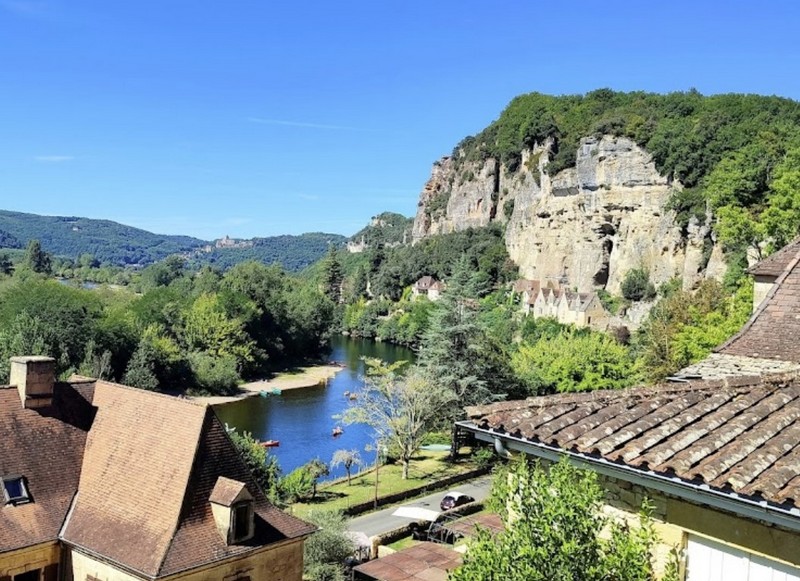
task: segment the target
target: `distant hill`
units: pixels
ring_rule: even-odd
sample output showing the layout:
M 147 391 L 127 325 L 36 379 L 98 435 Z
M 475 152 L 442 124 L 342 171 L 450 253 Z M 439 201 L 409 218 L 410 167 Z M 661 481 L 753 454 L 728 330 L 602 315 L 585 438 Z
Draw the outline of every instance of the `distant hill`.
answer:
M 327 250 L 329 244 L 343 244 L 347 238 L 338 234 L 310 233 L 294 236 L 289 235 L 241 240 L 222 239 L 210 242 L 187 236 L 157 234 L 111 221 L 76 217 L 48 216 L 0 210 L 0 248 L 22 248 L 32 239 L 38 239 L 45 250 L 57 256 L 74 259 L 84 254 L 91 254 L 102 263 L 123 266 L 144 266 L 174 254 L 180 254 L 196 264 L 212 264 L 223 269 L 245 260 L 255 260 L 270 264 L 278 261 L 286 270 L 297 271 L 319 259 Z
M 328 233 L 315 232 L 298 235 L 284 235 L 261 238 L 238 242 L 238 247 L 222 247 L 216 246 L 208 252 L 195 253 L 192 261 L 201 264 L 209 264 L 224 270 L 238 263 L 249 260 L 256 260 L 267 264 L 280 263 L 285 270 L 295 272 L 299 271 L 319 260 L 327 251 L 330 244 L 343 245 L 346 240 L 345 236 Z
M 353 252 L 363 247 L 373 247 L 380 244 L 391 246 L 411 242 L 411 233 L 414 219 L 392 212 L 384 212 L 371 219 L 370 223 L 355 234 L 349 240 L 349 247 Z

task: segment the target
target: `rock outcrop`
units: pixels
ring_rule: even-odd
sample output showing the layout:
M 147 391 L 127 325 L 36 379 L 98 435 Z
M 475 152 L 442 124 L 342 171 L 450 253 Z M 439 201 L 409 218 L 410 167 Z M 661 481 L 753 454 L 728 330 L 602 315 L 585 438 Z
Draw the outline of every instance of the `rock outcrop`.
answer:
M 709 272 L 718 277 L 724 270 L 720 252 L 711 245 L 709 223 L 691 222 L 685 230 L 676 225 L 674 213 L 665 207 L 675 188 L 681 187 L 658 172 L 649 154 L 632 141 L 621 137 L 583 138 L 574 165 L 551 177 L 546 172 L 552 143 L 545 143 L 523 153 L 521 166 L 512 173 L 492 159 L 482 163 L 468 163 L 447 157 L 435 163 L 431 177 L 421 194 L 413 231 L 415 242 L 427 236 L 500 222 L 506 224 L 506 243 L 510 257 L 519 265 L 522 277 L 533 279 L 557 278 L 582 293 L 601 286 L 618 295 L 624 275 L 631 269 L 646 267 L 656 285 L 677 276 L 682 277 L 685 286 L 690 286 Z

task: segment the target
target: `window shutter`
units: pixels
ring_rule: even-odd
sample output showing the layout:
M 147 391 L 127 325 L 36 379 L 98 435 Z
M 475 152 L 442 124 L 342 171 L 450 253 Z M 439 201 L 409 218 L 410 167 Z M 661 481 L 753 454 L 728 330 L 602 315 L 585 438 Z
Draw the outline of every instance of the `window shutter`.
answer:
M 58 581 L 58 564 L 52 564 L 46 566 L 43 571 L 43 581 Z

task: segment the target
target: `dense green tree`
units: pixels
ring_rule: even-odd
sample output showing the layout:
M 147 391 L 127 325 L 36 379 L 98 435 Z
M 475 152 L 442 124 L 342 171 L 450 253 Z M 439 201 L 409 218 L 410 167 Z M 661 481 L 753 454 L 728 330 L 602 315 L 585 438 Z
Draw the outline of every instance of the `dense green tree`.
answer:
M 39 240 L 34 239 L 29 242 L 23 258 L 22 265 L 33 272 L 43 274 L 51 274 L 52 270 L 52 257 L 42 249 L 41 244 Z
M 657 538 L 646 504 L 642 509 L 639 526 L 631 530 L 626 525 L 604 516 L 602 509 L 603 493 L 595 473 L 576 469 L 568 461 L 563 460 L 547 469 L 522 457 L 514 462 L 509 469 L 499 472 L 493 483 L 491 504 L 505 522 L 504 530 L 494 535 L 482 529 L 470 544 L 462 566 L 451 573 L 450 579 L 454 581 L 550 581 L 555 579 L 574 581 L 654 581 L 653 551 Z M 607 538 L 601 538 L 601 530 L 608 530 Z
M 308 473 L 312 481 L 311 499 L 315 498 L 317 493 L 317 486 L 320 479 L 330 474 L 330 469 L 327 463 L 318 458 L 314 458 L 303 466 Z
M 318 527 L 317 531 L 305 540 L 303 560 L 304 570 L 304 578 L 314 581 L 345 581 L 345 560 L 354 554 L 355 548 L 352 538 L 348 533 L 347 521 L 341 512 L 327 511 L 316 511 L 309 516 L 308 520 Z
M 156 375 L 156 363 L 158 354 L 152 344 L 148 341 L 142 341 L 134 353 L 130 360 L 121 381 L 127 385 L 147 390 L 156 390 L 159 386 L 159 381 Z
M 228 434 L 258 485 L 272 502 L 279 502 L 279 492 L 280 468 L 276 457 L 269 454 L 266 448 L 248 432 L 239 433 L 234 429 L 229 429 Z
M 323 293 L 335 304 L 340 303 L 342 299 L 343 269 L 338 249 L 333 245 L 331 245 L 327 254 L 321 262 L 321 270 L 322 276 L 321 283 Z
M 475 288 L 475 279 L 470 271 L 469 261 L 465 258 L 460 260 L 430 316 L 429 325 L 423 336 L 419 351 L 418 364 L 430 378 L 454 393 L 466 405 L 486 402 L 492 398 L 493 388 L 490 379 L 491 369 L 486 359 L 485 329 L 481 326 L 478 315 L 480 305 Z
M 568 392 L 623 388 L 634 384 L 640 379 L 633 358 L 626 347 L 618 343 L 608 335 L 599 332 L 581 333 L 567 331 L 552 337 L 543 338 L 534 343 L 523 343 L 512 356 L 511 364 L 514 371 L 532 395 L 557 392 Z
M 621 292 L 623 297 L 629 300 L 634 301 L 648 300 L 654 298 L 656 294 L 655 287 L 650 280 L 649 271 L 644 268 L 634 268 L 627 272 L 621 284 Z
M 8 275 L 12 274 L 13 270 L 13 264 L 7 253 L 2 253 L 0 256 L 0 275 Z

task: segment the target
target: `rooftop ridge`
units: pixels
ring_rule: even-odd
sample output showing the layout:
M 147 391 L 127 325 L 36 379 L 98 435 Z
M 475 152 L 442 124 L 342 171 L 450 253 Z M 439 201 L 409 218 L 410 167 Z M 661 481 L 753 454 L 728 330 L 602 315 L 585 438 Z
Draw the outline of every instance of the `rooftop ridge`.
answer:
M 778 278 L 762 302 L 750 318 L 740 330 L 732 337 L 711 351 L 715 353 L 722 353 L 726 350 L 734 346 L 736 342 L 743 338 L 772 303 L 776 295 L 781 291 L 784 282 L 797 266 L 800 261 L 800 247 L 795 253 L 794 257 L 789 263 L 782 273 Z

